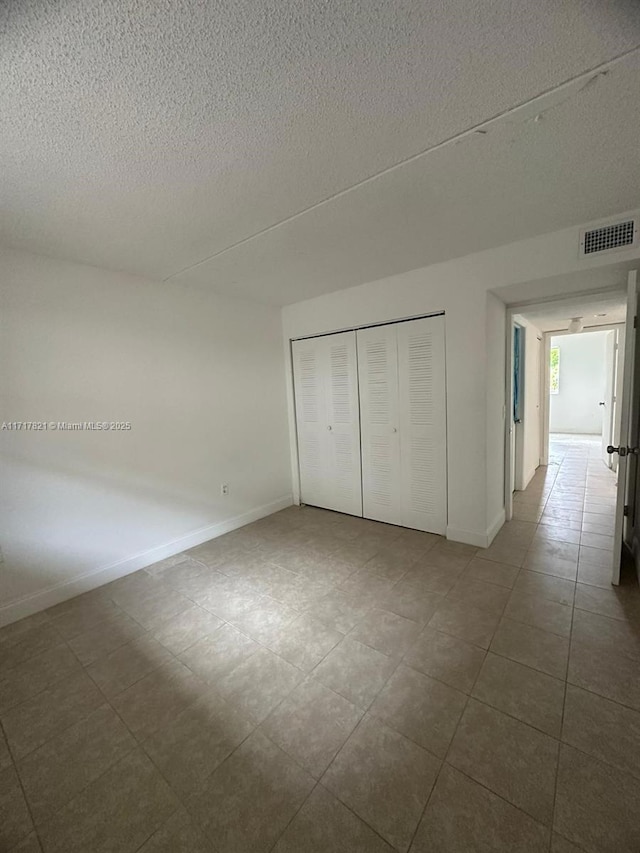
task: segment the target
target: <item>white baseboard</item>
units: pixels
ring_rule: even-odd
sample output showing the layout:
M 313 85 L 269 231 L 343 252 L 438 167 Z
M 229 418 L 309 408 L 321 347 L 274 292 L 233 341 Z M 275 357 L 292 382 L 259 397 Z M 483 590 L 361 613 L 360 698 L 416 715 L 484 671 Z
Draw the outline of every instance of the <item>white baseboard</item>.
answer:
M 0 627 L 46 609 L 76 596 L 151 565 L 161 560 L 189 549 L 293 505 L 292 495 L 287 495 L 267 504 L 253 508 L 245 513 L 230 519 L 198 529 L 182 537 L 104 567 L 99 568 L 65 582 L 53 586 L 16 600 L 0 608 Z
M 491 545 L 496 536 L 505 523 L 506 519 L 506 515 L 505 508 L 502 508 L 495 518 L 494 520 L 487 530 L 487 548 Z
M 446 532 L 446 538 L 453 541 L 471 545 L 480 548 L 488 548 L 491 543 L 505 522 L 505 509 L 503 508 L 490 526 L 486 531 L 482 532 L 471 531 L 459 528 L 448 526 Z
M 527 487 L 533 478 L 536 472 L 537 467 L 532 467 L 530 470 L 523 474 L 522 479 L 517 485 L 516 488 L 517 491 L 524 491 Z
M 446 538 L 449 540 L 479 547 L 487 547 L 487 534 L 458 528 L 454 528 L 448 525 L 446 532 Z

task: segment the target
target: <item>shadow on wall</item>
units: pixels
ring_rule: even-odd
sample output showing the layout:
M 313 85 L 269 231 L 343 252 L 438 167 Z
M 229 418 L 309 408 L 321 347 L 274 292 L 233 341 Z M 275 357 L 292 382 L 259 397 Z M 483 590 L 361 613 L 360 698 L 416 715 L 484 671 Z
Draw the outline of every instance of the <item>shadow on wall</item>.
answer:
M 0 606 L 128 559 L 205 528 L 201 541 L 224 531 L 212 529 L 230 519 L 248 522 L 260 507 L 272 512 L 291 491 L 280 310 L 177 285 L 167 285 L 79 265 L 4 250 L 0 252 L 3 333 L 0 337 L 2 420 L 82 421 L 100 419 L 131 422 L 130 432 L 1 431 L 0 438 L 4 471 L 0 504 L 0 542 L 6 558 L 0 574 Z M 221 483 L 230 483 L 230 495 L 221 496 Z M 152 552 L 146 563 L 168 555 Z
M 137 561 L 140 567 L 179 548 L 184 537 L 198 541 L 217 535 L 216 526 L 246 524 L 243 512 L 248 498 L 237 492 L 223 498 L 212 489 L 202 488 L 198 496 L 186 481 L 183 485 L 160 476 L 151 477 L 132 468 L 101 468 L 87 460 L 83 466 L 82 455 L 66 464 L 14 454 L 0 454 L 4 486 L 1 539 L 4 560 L 0 574 L 0 625 L 3 609 L 33 596 L 38 597 L 58 587 L 64 596 L 64 585 L 86 578 L 86 588 L 114 577 L 119 565 Z M 247 455 L 243 468 L 235 473 L 239 483 L 251 475 L 253 460 Z M 103 581 L 88 578 L 107 572 Z M 67 595 L 81 591 L 72 588 Z

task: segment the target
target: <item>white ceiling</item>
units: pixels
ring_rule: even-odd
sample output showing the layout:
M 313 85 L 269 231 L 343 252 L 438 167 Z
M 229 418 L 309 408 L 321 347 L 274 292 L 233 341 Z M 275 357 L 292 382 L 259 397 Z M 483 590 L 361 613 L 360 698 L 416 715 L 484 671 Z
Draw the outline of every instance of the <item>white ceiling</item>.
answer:
M 543 332 L 567 330 L 571 318 L 581 318 L 585 329 L 625 322 L 626 316 L 626 294 L 620 291 L 598 296 L 578 296 L 553 302 L 527 307 L 518 313 Z
M 638 261 L 614 262 L 615 252 L 608 256 L 613 262 L 602 266 L 536 280 L 521 282 L 497 288 L 492 291 L 504 302 L 511 307 L 528 305 L 528 303 L 539 302 L 552 297 L 557 294 L 571 294 L 578 298 L 600 292 L 617 290 L 627 292 L 628 272 L 638 267 Z
M 186 283 L 281 304 L 636 207 L 640 72 L 639 53 L 630 54 L 587 87 L 588 75 L 556 93 L 553 89 L 640 45 L 640 5 L 634 0 L 571 0 L 494 0 L 489 4 L 468 0 L 428 3 L 417 0 L 352 0 L 332 5 L 313 0 L 237 0 L 232 4 L 194 0 L 101 0 L 5 0 L 0 6 L 0 241 L 37 252 Z M 416 158 L 420 153 L 548 91 L 547 98 L 489 125 L 486 130 Z

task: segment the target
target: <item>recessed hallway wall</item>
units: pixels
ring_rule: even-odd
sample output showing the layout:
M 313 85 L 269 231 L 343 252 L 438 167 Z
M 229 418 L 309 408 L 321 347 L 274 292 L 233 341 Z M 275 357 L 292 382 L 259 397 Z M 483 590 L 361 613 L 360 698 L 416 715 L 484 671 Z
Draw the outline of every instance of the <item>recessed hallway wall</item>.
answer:
M 559 388 L 558 393 L 550 395 L 550 431 L 558 433 L 598 434 L 602 433 L 602 410 L 599 404 L 604 398 L 605 388 L 605 347 L 606 331 L 586 332 L 573 335 L 563 335 L 551 338 L 551 347 L 557 347 L 559 351 Z

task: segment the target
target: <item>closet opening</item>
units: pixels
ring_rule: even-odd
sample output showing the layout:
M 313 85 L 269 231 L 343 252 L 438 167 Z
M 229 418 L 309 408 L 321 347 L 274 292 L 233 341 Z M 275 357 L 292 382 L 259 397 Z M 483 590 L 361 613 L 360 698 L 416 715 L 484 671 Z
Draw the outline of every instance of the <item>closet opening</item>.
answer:
M 447 523 L 445 320 L 443 313 L 389 323 L 383 323 L 291 341 L 301 499 L 304 503 L 393 524 L 444 535 Z

